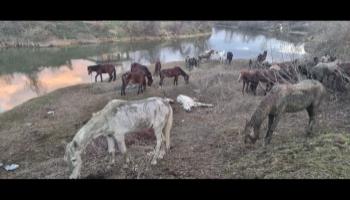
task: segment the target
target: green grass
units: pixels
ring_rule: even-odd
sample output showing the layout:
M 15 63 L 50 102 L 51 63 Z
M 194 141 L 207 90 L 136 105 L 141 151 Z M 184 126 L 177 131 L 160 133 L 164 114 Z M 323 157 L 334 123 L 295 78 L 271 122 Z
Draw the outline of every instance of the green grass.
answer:
M 350 178 L 350 137 L 349 133 L 328 133 L 316 135 L 310 138 L 306 138 L 302 136 L 291 137 L 288 141 L 282 144 L 273 144 L 267 147 L 258 147 L 254 150 L 250 151 L 240 159 L 233 162 L 227 166 L 225 170 L 229 177 L 262 178 L 346 178 Z M 239 172 L 232 170 L 234 169 L 240 169 Z

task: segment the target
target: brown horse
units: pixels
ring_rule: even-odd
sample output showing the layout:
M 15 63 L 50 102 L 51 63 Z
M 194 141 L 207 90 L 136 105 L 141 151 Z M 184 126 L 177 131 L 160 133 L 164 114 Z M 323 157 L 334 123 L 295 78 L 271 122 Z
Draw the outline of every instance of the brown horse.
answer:
M 199 63 L 202 59 L 204 59 L 209 60 L 211 56 L 214 52 L 214 50 L 211 50 L 207 52 L 198 56 Z
M 138 70 L 131 72 L 127 72 L 122 75 L 122 81 L 121 96 L 126 95 L 125 90 L 128 84 L 130 83 L 134 84 L 138 84 L 139 85 L 137 94 L 142 93 L 146 90 L 146 79 L 144 73 L 139 70 Z
M 101 82 L 103 82 L 102 77 L 102 73 L 108 73 L 110 78 L 109 81 L 110 82 L 111 82 L 113 78 L 113 81 L 117 80 L 116 79 L 116 73 L 115 66 L 111 64 L 98 64 L 96 65 L 88 66 L 88 75 L 90 75 L 93 71 L 97 72 L 97 75 L 95 77 L 95 82 L 97 82 L 97 78 L 100 74 Z
M 285 83 L 284 82 L 281 76 L 277 73 L 272 70 L 264 70 L 258 69 L 256 70 L 241 70 L 238 80 L 239 82 L 243 79 L 243 84 L 242 93 L 244 96 L 244 91 L 245 85 L 247 85 L 246 92 L 248 89 L 250 84 L 250 86 L 254 94 L 255 96 L 257 87 L 259 85 L 259 81 L 266 84 L 266 89 L 264 90 L 265 96 L 267 92 L 271 90 L 272 86 L 277 82 L 281 83 Z
M 244 143 L 250 142 L 254 144 L 259 137 L 260 129 L 263 122 L 268 117 L 268 129 L 265 138 L 265 145 L 269 144 L 271 140 L 272 134 L 276 128 L 281 116 L 287 113 L 299 112 L 303 110 L 306 110 L 309 116 L 309 122 L 306 131 L 308 135 L 313 132 L 313 128 L 316 122 L 316 118 L 319 113 L 321 106 L 320 106 L 326 94 L 326 91 L 324 87 L 319 81 L 311 80 L 305 80 L 295 84 L 282 84 L 274 87 L 270 93 L 262 100 L 253 114 L 250 120 L 247 122 L 243 131 L 244 139 Z
M 175 66 L 175 67 L 169 69 L 165 69 L 161 70 L 160 75 L 160 80 L 159 85 L 161 86 L 163 85 L 163 81 L 165 77 L 174 77 L 174 85 L 177 85 L 178 80 L 178 76 L 181 75 L 183 76 L 186 83 L 187 85 L 189 82 L 189 75 L 184 72 L 179 66 Z
M 138 70 L 142 71 L 142 72 L 147 78 L 148 82 L 148 86 L 151 86 L 153 82 L 152 74 L 150 72 L 147 67 L 147 66 L 142 65 L 138 63 L 132 63 L 131 66 L 131 72 Z
M 161 64 L 159 58 L 155 64 L 155 70 L 154 74 L 155 76 L 159 76 L 161 68 Z

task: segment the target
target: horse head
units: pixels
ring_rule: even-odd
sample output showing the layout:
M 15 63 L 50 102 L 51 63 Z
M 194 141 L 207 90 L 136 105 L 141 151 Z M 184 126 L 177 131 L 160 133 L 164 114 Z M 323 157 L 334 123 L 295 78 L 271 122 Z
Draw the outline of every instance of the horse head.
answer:
M 68 143 L 66 147 L 66 151 L 64 156 L 64 160 L 68 163 L 70 174 L 71 172 L 70 178 L 77 178 L 79 177 L 79 173 L 77 170 L 78 165 L 81 164 L 81 160 L 80 155 L 78 149 L 78 144 L 74 139 L 72 142 Z
M 90 75 L 91 74 L 93 70 L 93 66 L 88 66 L 88 75 Z
M 188 83 L 189 85 L 189 75 L 185 75 L 184 78 L 184 79 L 187 85 Z
M 151 86 L 153 82 L 153 80 L 152 75 L 148 75 L 147 77 L 148 81 L 148 86 Z
M 248 143 L 253 144 L 257 141 L 259 134 L 258 134 L 254 132 L 258 130 L 254 130 L 254 129 L 250 122 L 246 120 L 245 128 L 244 129 L 242 133 L 244 136 L 244 143 L 246 144 Z

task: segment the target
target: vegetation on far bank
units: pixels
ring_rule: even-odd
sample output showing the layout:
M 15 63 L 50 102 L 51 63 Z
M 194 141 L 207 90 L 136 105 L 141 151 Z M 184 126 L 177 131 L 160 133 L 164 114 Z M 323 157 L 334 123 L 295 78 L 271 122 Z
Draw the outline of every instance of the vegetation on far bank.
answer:
M 165 21 L 4 21 L 0 23 L 0 48 L 13 47 L 39 47 L 62 46 L 66 46 L 74 44 L 86 44 L 108 42 L 118 41 L 143 40 L 147 39 L 151 40 L 160 39 L 171 39 L 180 37 L 189 37 L 203 34 L 207 34 L 211 32 L 211 22 L 185 21 L 173 21 L 169 22 Z

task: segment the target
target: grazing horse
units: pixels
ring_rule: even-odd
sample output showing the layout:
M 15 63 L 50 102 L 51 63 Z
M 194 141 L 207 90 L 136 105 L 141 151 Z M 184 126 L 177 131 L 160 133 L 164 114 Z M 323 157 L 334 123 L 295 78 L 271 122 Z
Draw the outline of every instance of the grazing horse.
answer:
M 151 86 L 153 82 L 152 74 L 150 72 L 147 67 L 138 63 L 132 63 L 131 66 L 131 72 L 138 70 L 142 71 L 147 78 L 148 82 L 148 86 Z
M 97 78 L 100 74 L 101 82 L 103 82 L 102 77 L 102 73 L 108 73 L 110 78 L 109 81 L 110 82 L 111 82 L 113 78 L 113 81 L 117 80 L 116 79 L 116 73 L 115 66 L 111 64 L 99 64 L 90 66 L 87 67 L 88 71 L 88 75 L 92 74 L 93 70 L 94 71 L 97 73 L 95 77 L 95 82 L 97 82 Z
M 266 50 L 262 53 L 264 54 L 259 54 L 257 58 L 257 60 L 260 64 L 261 63 L 266 60 L 267 55 L 267 51 Z
M 205 53 L 198 56 L 199 62 L 203 59 L 206 59 L 208 61 L 213 53 L 214 53 L 214 50 L 209 50 L 209 51 Z
M 194 57 L 191 57 L 191 58 L 188 56 L 186 56 L 185 60 L 186 66 L 188 69 L 192 69 L 194 67 L 192 66 L 198 67 L 199 65 L 199 60 Z
M 126 95 L 125 91 L 128 84 L 130 83 L 134 84 L 138 84 L 139 85 L 137 95 L 141 92 L 142 94 L 146 88 L 146 79 L 144 73 L 140 72 L 142 71 L 136 70 L 138 71 L 128 72 L 124 73 L 122 76 L 122 81 L 121 96 Z
M 256 74 L 254 70 L 241 70 L 240 74 L 239 75 L 238 82 L 243 81 L 242 95 L 244 95 L 244 90 L 246 85 L 246 92 L 248 92 L 249 85 L 251 85 L 254 95 L 256 95 L 256 87 L 259 82 L 260 81 L 256 80 L 255 74 Z
M 249 84 L 255 96 L 257 87 L 259 85 L 259 81 L 266 84 L 266 88 L 264 92 L 266 94 L 272 87 L 276 82 L 283 83 L 283 80 L 281 76 L 273 70 L 241 70 L 238 80 L 239 83 L 242 79 L 243 81 L 243 86 L 242 93 L 244 96 L 244 90 L 246 83 L 247 85 L 246 91 L 248 90 Z
M 112 100 L 100 111 L 93 114 L 92 118 L 78 131 L 71 142 L 67 144 L 64 159 L 68 164 L 71 172 L 69 178 L 79 178 L 82 164 L 81 154 L 89 143 L 95 138 L 101 136 L 105 136 L 107 140 L 110 163 L 111 164 L 115 163 L 115 141 L 126 162 L 126 163 L 130 162 L 125 143 L 125 134 L 143 129 L 153 128 L 156 138 L 156 145 L 151 163 L 153 165 L 157 164 L 157 159 L 161 159 L 165 156 L 166 150 L 170 150 L 170 131 L 172 127 L 173 119 L 173 111 L 169 103 L 169 99 L 157 97 L 152 97 L 150 98 L 133 101 L 117 100 L 119 99 Z
M 227 51 L 227 58 L 228 64 L 231 64 L 231 62 L 233 58 L 233 54 L 230 50 L 228 53 Z
M 245 136 L 244 140 L 245 144 L 249 141 L 254 144 L 259 137 L 260 128 L 264 120 L 268 117 L 268 129 L 265 138 L 265 145 L 269 144 L 271 140 L 272 134 L 283 114 L 286 113 L 298 112 L 306 109 L 309 116 L 309 123 L 306 131 L 308 135 L 313 132 L 313 127 L 316 122 L 315 118 L 319 111 L 321 103 L 325 97 L 326 91 L 324 87 L 320 82 L 313 80 L 305 80 L 295 84 L 283 84 L 275 86 L 271 91 L 260 103 L 249 121 L 248 120 L 243 131 L 243 135 Z
M 155 76 L 159 76 L 161 68 L 161 64 L 159 58 L 155 64 L 155 70 L 154 74 Z
M 179 66 L 175 66 L 175 67 L 167 69 L 165 69 L 161 70 L 160 75 L 160 80 L 159 85 L 161 86 L 163 85 L 163 81 L 165 77 L 174 77 L 174 85 L 177 85 L 178 80 L 178 76 L 182 75 L 183 76 L 186 83 L 187 85 L 189 82 L 189 75 L 182 70 Z

